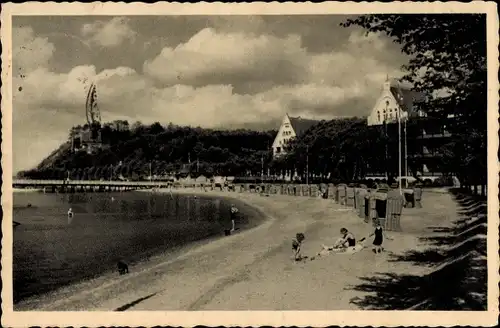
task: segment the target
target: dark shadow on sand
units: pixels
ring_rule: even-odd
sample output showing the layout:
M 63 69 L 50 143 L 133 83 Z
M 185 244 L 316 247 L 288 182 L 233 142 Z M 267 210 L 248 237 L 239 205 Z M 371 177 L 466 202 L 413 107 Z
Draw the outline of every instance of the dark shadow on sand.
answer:
M 354 298 L 349 301 L 362 309 L 377 310 L 454 310 L 483 311 L 487 309 L 487 270 L 486 247 L 487 220 L 485 214 L 485 201 L 481 198 L 465 195 L 454 189 L 451 193 L 462 209 L 458 214 L 463 215 L 465 205 L 468 217 L 461 217 L 454 222 L 455 226 L 451 228 L 429 227 L 437 235 L 420 239 L 429 244 L 429 248 L 423 251 L 410 251 L 400 255 L 390 254 L 389 261 L 397 262 L 410 262 L 415 265 L 431 267 L 431 272 L 422 276 L 414 275 L 401 275 L 390 273 L 381 273 L 371 277 L 362 277 L 359 285 L 348 287 L 348 289 L 369 293 L 368 296 Z

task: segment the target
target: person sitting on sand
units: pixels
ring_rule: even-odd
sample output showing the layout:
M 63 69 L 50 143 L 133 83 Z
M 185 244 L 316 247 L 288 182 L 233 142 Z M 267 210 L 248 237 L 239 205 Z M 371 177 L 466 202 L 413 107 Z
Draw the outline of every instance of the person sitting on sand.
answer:
M 336 249 L 345 249 L 349 247 L 353 247 L 357 244 L 356 243 L 354 235 L 345 228 L 340 229 L 341 237 L 335 242 L 333 246 L 328 246 L 322 245 L 323 249 L 328 251 Z
M 385 234 L 381 225 L 380 224 L 380 220 L 374 217 L 373 221 L 375 225 L 375 229 L 373 233 L 372 233 L 367 237 L 375 236 L 373 242 L 373 249 L 372 249 L 374 253 L 380 253 L 383 249 L 382 245 L 384 238 L 384 237 L 389 240 L 394 240 Z
M 297 233 L 295 238 L 292 241 L 292 248 L 294 252 L 294 258 L 296 261 L 300 261 L 302 259 L 301 250 L 301 245 L 305 238 L 305 235 L 302 233 Z

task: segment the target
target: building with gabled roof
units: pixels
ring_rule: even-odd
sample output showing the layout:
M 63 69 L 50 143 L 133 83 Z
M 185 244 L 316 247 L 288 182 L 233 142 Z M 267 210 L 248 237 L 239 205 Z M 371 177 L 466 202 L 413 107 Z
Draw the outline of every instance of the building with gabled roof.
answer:
M 399 115 L 411 117 L 425 116 L 425 113 L 416 110 L 415 103 L 423 99 L 423 95 L 400 85 L 395 79 L 391 81 L 388 77 L 383 86 L 381 94 L 377 100 L 371 112 L 367 118 L 367 122 L 368 126 L 396 123 Z
M 449 139 L 451 135 L 447 130 L 447 121 L 454 118 L 442 119 L 428 117 L 427 113 L 416 108 L 415 104 L 424 99 L 423 94 L 409 89 L 403 86 L 395 80 L 387 78 L 383 86 L 381 94 L 367 118 L 367 125 L 372 126 L 385 126 L 384 133 L 392 135 L 386 149 L 386 172 L 371 172 L 376 175 L 387 175 L 391 171 L 397 170 L 398 144 L 398 115 L 400 115 L 402 128 L 401 133 L 402 170 L 404 175 L 413 175 L 432 180 L 446 173 L 439 170 L 441 158 L 440 149 Z M 407 129 L 407 119 L 412 123 Z
M 304 134 L 308 130 L 312 127 L 320 122 L 317 120 L 307 119 L 299 117 L 291 117 L 286 113 L 272 146 L 273 152 L 273 157 L 278 157 L 286 153 L 285 148 L 287 144 L 291 139 Z

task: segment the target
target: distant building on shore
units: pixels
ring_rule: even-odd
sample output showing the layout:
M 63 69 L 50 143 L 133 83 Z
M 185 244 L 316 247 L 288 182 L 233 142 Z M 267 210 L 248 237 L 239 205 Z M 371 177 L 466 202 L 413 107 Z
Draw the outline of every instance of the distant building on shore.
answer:
M 101 133 L 100 129 L 92 129 L 87 123 L 83 126 L 77 126 L 72 128 L 70 134 L 71 147 L 72 151 L 85 151 L 89 153 L 93 153 L 97 150 L 102 148 L 103 144 L 102 143 Z
M 300 136 L 308 130 L 315 125 L 321 121 L 317 121 L 319 120 L 306 119 L 299 117 L 291 117 L 286 113 L 276 136 L 272 146 L 273 152 L 273 157 L 276 158 L 285 154 L 286 154 L 285 148 L 288 142 L 293 138 Z
M 438 149 L 447 142 L 451 135 L 446 128 L 448 121 L 454 118 L 442 119 L 428 117 L 427 113 L 421 110 L 417 110 L 415 104 L 423 99 L 423 94 L 411 90 L 406 88 L 396 81 L 387 79 L 384 84 L 381 94 L 367 118 L 368 126 L 382 126 L 381 132 L 395 137 L 390 138 L 387 147 L 388 165 L 385 165 L 386 172 L 370 172 L 370 175 L 381 176 L 388 174 L 395 176 L 398 169 L 397 159 L 398 155 L 398 117 L 401 118 L 401 132 L 402 174 L 414 176 L 428 177 L 432 180 L 444 174 L 439 169 L 439 161 L 442 159 Z M 393 165 L 396 157 L 396 165 Z
M 129 131 L 130 129 L 130 127 L 128 121 L 124 120 L 116 120 L 111 123 L 110 124 L 111 128 L 116 131 Z

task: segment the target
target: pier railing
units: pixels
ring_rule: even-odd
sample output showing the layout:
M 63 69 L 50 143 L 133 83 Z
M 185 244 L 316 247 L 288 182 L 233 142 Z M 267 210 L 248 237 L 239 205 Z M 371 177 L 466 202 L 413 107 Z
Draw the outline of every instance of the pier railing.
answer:
M 109 180 L 105 181 L 97 180 L 37 180 L 17 179 L 12 182 L 14 187 L 28 187 L 51 186 L 109 186 L 144 187 L 149 187 L 168 186 L 170 182 L 164 181 L 119 181 Z

